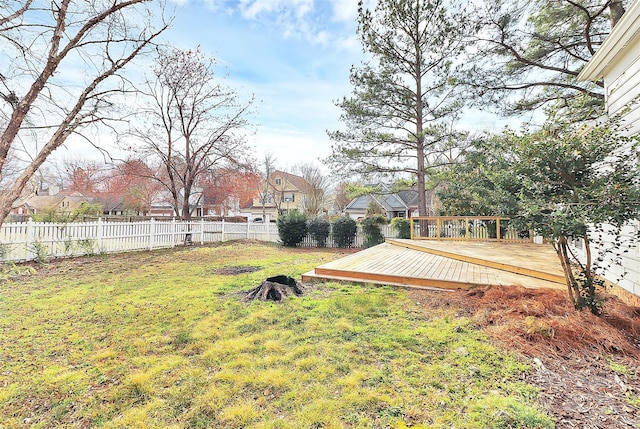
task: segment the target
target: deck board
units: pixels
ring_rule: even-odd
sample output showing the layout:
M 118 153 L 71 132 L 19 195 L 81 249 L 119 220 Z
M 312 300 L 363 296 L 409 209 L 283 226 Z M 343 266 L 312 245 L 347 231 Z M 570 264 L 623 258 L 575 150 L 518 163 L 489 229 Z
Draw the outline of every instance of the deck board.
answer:
M 526 287 L 541 287 L 564 288 L 564 284 L 550 279 L 562 278 L 560 263 L 549 258 L 549 250 L 543 246 L 518 248 L 514 247 L 524 245 L 492 243 L 484 243 L 476 248 L 479 252 L 473 253 L 474 247 L 464 242 L 446 242 L 446 247 L 439 244 L 432 246 L 422 241 L 405 240 L 390 241 L 319 266 L 313 271 L 303 275 L 304 281 L 319 278 L 414 286 L 419 287 L 434 287 L 454 289 L 474 287 L 480 285 L 520 285 Z M 551 248 L 552 256 L 556 255 Z
M 450 258 L 482 265 L 557 282 L 564 282 L 564 276 L 560 262 L 552 246 L 548 244 L 542 245 L 527 243 L 504 243 L 469 241 L 448 241 L 426 240 L 391 239 L 388 243 Z

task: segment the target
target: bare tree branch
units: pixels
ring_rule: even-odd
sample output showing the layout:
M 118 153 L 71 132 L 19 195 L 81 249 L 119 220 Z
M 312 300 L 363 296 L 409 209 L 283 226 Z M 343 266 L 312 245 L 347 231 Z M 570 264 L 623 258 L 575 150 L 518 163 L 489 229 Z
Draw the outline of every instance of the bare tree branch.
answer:
M 140 120 L 144 125 L 134 127 L 130 133 L 138 142 L 134 150 L 141 150 L 160 161 L 163 172 L 156 177 L 171 196 L 171 203 L 176 214 L 184 219 L 190 219 L 203 195 L 200 183 L 209 171 L 228 165 L 240 165 L 246 154 L 246 145 L 243 136 L 239 134 L 249 124 L 247 119 L 254 100 L 242 102 L 236 92 L 219 82 L 213 68 L 214 62 L 198 50 L 160 50 L 153 71 L 153 79 L 140 89 L 140 94 L 148 103 L 140 112 Z
M 5 193 L 0 214 L 0 223 L 7 217 L 13 202 L 17 199 L 30 179 L 53 151 L 63 145 L 72 134 L 92 124 L 98 124 L 111 118 L 104 113 L 114 107 L 109 98 L 123 93 L 122 81 L 109 86 L 132 60 L 141 55 L 169 25 L 163 21 L 155 30 L 143 5 L 151 0 L 113 0 L 109 2 L 76 2 L 71 0 L 49 3 L 42 0 L 29 0 L 0 21 L 0 47 L 11 60 L 0 74 L 3 86 L 8 90 L 2 92 L 3 112 L 9 111 L 0 135 L 0 176 L 4 175 L 12 161 L 9 157 L 18 142 L 28 140 L 28 132 L 38 132 L 38 140 L 47 142 L 40 148 L 33 149 L 34 155 L 10 189 Z M 86 82 L 69 82 L 63 72 L 77 66 L 82 67 Z M 85 63 L 77 63 L 80 58 Z

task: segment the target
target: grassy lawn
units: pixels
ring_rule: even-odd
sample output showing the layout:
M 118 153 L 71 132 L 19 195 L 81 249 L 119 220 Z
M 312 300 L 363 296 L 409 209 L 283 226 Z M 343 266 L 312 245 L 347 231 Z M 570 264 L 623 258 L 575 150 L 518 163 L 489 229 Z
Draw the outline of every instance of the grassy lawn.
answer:
M 227 245 L 99 257 L 58 262 L 38 270 L 37 274 L 0 283 L 0 428 L 54 428 L 59 427 L 152 428 L 549 428 L 554 423 L 535 406 L 537 392 L 518 378 L 527 367 L 511 356 L 494 348 L 469 320 L 441 310 L 426 313 L 409 300 L 402 290 L 329 283 L 314 286 L 305 296 L 280 303 L 242 302 L 243 292 L 259 284 L 265 277 L 278 274 L 297 276 L 340 255 L 327 251 L 289 250 L 261 244 L 236 243 Z M 254 273 L 236 275 L 216 274 L 221 268 L 247 265 L 261 268 Z

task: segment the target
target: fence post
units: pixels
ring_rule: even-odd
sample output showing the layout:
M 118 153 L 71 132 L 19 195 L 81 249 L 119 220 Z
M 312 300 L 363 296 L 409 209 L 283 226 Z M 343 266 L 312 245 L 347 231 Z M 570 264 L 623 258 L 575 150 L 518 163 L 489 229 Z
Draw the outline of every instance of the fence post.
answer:
M 156 229 L 156 223 L 154 218 L 151 218 L 149 222 L 149 250 L 153 250 L 155 243 L 155 236 L 156 232 L 155 227 Z
M 205 225 L 204 217 L 201 217 L 201 239 L 200 244 L 203 245 L 204 243 Z
M 247 222 L 246 238 L 249 239 L 249 232 L 250 226 L 250 222 Z
M 225 222 L 224 217 L 222 217 L 221 226 L 221 241 L 224 241 L 225 239 L 225 235 L 224 237 L 225 231 Z
M 496 219 L 496 233 L 497 241 L 500 242 L 501 240 L 500 222 L 500 218 L 498 216 Z
M 32 243 L 34 242 L 34 230 L 33 232 L 34 227 L 32 218 L 28 218 L 26 228 L 25 254 L 26 260 L 31 260 L 35 259 L 33 249 Z
M 102 248 L 103 230 L 103 222 L 101 217 L 98 217 L 97 224 L 97 232 L 96 230 L 97 236 L 96 240 L 97 242 L 97 250 L 100 254 Z
M 171 227 L 171 246 L 174 247 L 175 247 L 176 226 L 176 221 L 175 217 L 172 218 Z

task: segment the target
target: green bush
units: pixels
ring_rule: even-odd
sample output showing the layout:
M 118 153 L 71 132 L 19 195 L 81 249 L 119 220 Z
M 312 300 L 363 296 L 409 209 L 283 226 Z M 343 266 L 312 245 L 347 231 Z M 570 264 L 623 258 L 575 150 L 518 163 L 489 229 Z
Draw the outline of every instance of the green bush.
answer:
M 49 262 L 50 256 L 49 248 L 46 244 L 39 241 L 35 241 L 31 244 L 33 255 L 34 253 L 34 259 L 37 263 L 41 264 L 45 264 Z
M 326 247 L 326 243 L 330 232 L 330 223 L 327 219 L 319 217 L 314 218 L 309 220 L 307 225 L 309 233 L 312 239 L 316 241 L 318 247 Z
M 391 227 L 397 232 L 398 238 L 403 239 L 411 239 L 411 225 L 409 219 L 397 217 L 391 220 Z
M 80 219 L 81 221 L 84 216 L 100 216 L 103 212 L 103 207 L 100 203 L 92 204 L 85 202 L 81 202 L 79 206 L 75 208 L 72 212 L 58 212 L 57 207 L 50 207 L 46 209 L 41 213 L 31 215 L 32 220 L 36 222 L 67 223 Z
M 342 216 L 335 219 L 332 223 L 332 237 L 335 244 L 341 248 L 347 248 L 353 246 L 353 245 L 357 231 L 357 226 L 356 221 L 347 216 Z
M 380 226 L 387 223 L 387 218 L 382 215 L 375 215 L 367 217 L 361 221 L 362 228 L 365 238 L 364 247 L 371 247 L 384 242 L 384 237 L 382 234 Z
M 296 210 L 292 210 L 289 214 L 278 216 L 277 223 L 279 236 L 284 246 L 290 247 L 294 247 L 301 243 L 307 234 L 307 218 L 305 214 Z

